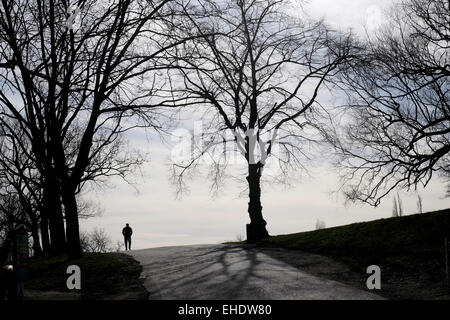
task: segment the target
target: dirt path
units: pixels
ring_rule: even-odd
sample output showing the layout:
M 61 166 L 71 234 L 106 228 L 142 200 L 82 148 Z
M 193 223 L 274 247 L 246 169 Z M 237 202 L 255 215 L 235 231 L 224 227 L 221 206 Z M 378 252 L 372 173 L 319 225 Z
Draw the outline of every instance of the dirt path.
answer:
M 256 299 L 278 299 L 282 300 L 295 299 L 351 299 L 370 300 L 383 298 L 375 294 L 337 281 L 331 280 L 329 276 L 333 274 L 337 277 L 348 277 L 348 270 L 345 266 L 323 257 L 299 252 L 291 252 L 278 249 L 264 249 L 233 245 L 200 245 L 196 246 L 163 247 L 129 252 L 143 267 L 144 285 L 149 293 L 149 299 L 223 299 L 227 300 Z

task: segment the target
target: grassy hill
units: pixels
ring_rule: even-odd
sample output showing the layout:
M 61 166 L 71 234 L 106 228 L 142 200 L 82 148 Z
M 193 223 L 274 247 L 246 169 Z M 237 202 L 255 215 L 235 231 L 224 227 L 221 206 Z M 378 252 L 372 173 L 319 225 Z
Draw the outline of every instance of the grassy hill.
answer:
M 449 291 L 445 285 L 444 237 L 450 239 L 450 209 L 439 211 L 353 224 L 337 227 L 308 232 L 275 236 L 268 238 L 259 244 L 265 247 L 277 247 L 300 250 L 324 255 L 346 264 L 358 273 L 365 274 L 367 266 L 374 264 L 380 266 L 382 271 L 382 294 L 390 298 L 418 298 L 423 299 L 450 298 Z

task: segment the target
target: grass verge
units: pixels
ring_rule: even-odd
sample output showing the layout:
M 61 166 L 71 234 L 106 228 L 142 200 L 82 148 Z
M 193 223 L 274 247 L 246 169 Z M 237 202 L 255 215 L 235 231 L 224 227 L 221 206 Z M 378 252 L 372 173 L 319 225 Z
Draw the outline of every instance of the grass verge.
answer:
M 362 275 L 366 273 L 366 268 L 370 265 L 379 265 L 382 271 L 382 289 L 380 293 L 388 298 L 401 299 L 450 299 L 449 291 L 445 284 L 444 238 L 450 239 L 450 209 L 401 217 L 384 219 L 301 233 L 273 236 L 257 244 L 263 247 L 282 248 L 305 251 L 329 257 L 346 264 L 354 271 Z
M 128 255 L 117 253 L 85 253 L 81 259 L 68 262 L 65 255 L 57 256 L 45 256 L 29 259 L 29 270 L 30 278 L 25 284 L 25 289 L 30 289 L 33 293 L 32 299 L 37 299 L 49 297 L 44 293 L 53 292 L 57 292 L 60 294 L 55 298 L 59 299 L 61 293 L 73 294 L 68 298 L 91 299 L 146 299 L 147 294 L 139 278 L 142 268 L 137 261 Z M 65 273 L 69 265 L 78 265 L 81 270 L 81 288 L 74 296 L 74 291 L 69 291 L 66 285 L 66 281 L 69 275 Z

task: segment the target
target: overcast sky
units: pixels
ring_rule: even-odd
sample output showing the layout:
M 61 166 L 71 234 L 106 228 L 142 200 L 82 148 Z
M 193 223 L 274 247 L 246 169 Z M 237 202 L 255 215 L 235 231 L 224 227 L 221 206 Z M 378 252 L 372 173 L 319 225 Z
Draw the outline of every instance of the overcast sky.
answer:
M 136 189 L 119 180 L 110 180 L 109 184 L 115 187 L 104 190 L 89 190 L 88 198 L 99 203 L 103 210 L 103 216 L 80 221 L 82 230 L 89 231 L 96 227 L 104 229 L 114 241 L 122 241 L 121 230 L 127 222 L 134 229 L 133 242 L 133 249 L 173 245 L 219 243 L 228 240 L 234 240 L 239 236 L 245 238 L 245 225 L 249 222 L 247 210 L 248 197 L 238 197 L 244 186 L 229 180 L 218 198 L 211 198 L 209 190 L 209 181 L 204 177 L 200 177 L 190 183 L 190 193 L 180 200 L 174 200 L 174 190 L 169 181 L 169 173 L 168 160 L 171 154 L 170 148 L 155 139 L 149 142 L 145 134 L 135 132 L 131 137 L 131 143 L 149 152 L 151 160 L 143 169 L 144 178 L 137 178 Z M 293 187 L 277 186 L 265 186 L 262 195 L 263 215 L 268 223 L 267 227 L 270 234 L 280 234 L 314 230 L 317 218 L 324 221 L 327 227 L 390 217 L 392 212 L 392 196 L 387 197 L 378 208 L 360 205 L 344 206 L 344 201 L 341 195 L 335 192 L 339 186 L 336 173 L 324 163 L 311 168 L 309 175 L 301 175 Z M 310 0 L 306 8 L 314 17 L 324 17 L 332 26 L 344 30 L 351 28 L 358 34 L 363 35 L 366 29 L 369 33 L 383 23 L 383 12 L 394 2 L 383 0 Z M 449 199 L 443 199 L 444 189 L 442 182 L 436 179 L 424 190 L 419 190 L 423 200 L 424 210 L 429 211 L 449 207 Z M 401 193 L 405 213 L 413 213 L 417 211 L 417 193 Z

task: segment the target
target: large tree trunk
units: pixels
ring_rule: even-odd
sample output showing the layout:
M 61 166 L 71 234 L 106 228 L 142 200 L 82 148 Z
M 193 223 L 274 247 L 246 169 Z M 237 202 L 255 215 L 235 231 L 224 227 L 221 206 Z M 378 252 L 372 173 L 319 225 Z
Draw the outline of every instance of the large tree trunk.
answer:
M 262 167 L 258 164 L 249 164 L 248 170 L 248 174 L 247 178 L 249 189 L 249 196 L 248 211 L 250 218 L 250 224 L 247 225 L 247 242 L 255 242 L 262 239 L 267 238 L 269 235 L 266 229 L 266 222 L 263 218 L 262 214 L 260 181 L 261 177 L 261 169 Z
M 66 237 L 64 227 L 64 220 L 62 212 L 61 201 L 61 191 L 55 178 L 50 176 L 46 184 L 46 202 L 45 206 L 46 214 L 48 218 L 48 223 L 50 234 L 52 251 L 57 254 L 65 253 L 66 245 Z
M 63 202 L 65 211 L 66 225 L 67 247 L 67 254 L 69 260 L 73 260 L 81 258 L 82 254 L 80 240 L 79 230 L 78 211 L 76 199 L 75 195 L 75 191 L 70 188 L 65 187 L 63 191 Z

